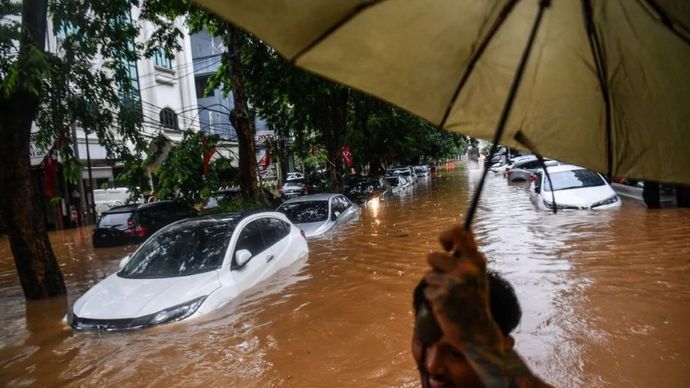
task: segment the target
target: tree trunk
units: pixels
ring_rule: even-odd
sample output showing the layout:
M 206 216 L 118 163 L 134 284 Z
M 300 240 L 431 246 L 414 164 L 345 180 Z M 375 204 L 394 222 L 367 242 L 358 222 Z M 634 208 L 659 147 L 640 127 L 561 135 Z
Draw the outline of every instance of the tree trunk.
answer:
M 24 71 L 20 71 L 16 89 L 10 95 L 0 97 L 0 136 L 3 140 L 0 144 L 0 217 L 9 236 L 10 244 L 16 267 L 26 299 L 41 299 L 66 294 L 64 280 L 48 238 L 45 221 L 45 207 L 42 195 L 32 182 L 29 152 L 31 125 L 36 116 L 39 102 L 38 96 L 26 90 L 25 85 L 33 81 L 27 79 L 25 71 L 31 71 L 30 65 L 22 63 L 30 56 L 35 54 L 32 50 L 43 51 L 46 31 L 47 0 L 24 0 L 22 8 L 22 21 L 23 31 L 18 59 L 18 67 Z
M 328 165 L 331 184 L 331 187 L 334 192 L 342 192 L 343 188 L 343 180 L 340 172 L 343 161 L 340 155 L 340 150 L 342 149 L 345 137 L 347 114 L 348 89 L 340 86 L 330 86 L 329 95 L 322 98 L 323 107 L 319 109 L 321 121 L 320 126 L 323 131 L 323 142 L 326 148 L 327 156 L 329 161 Z
M 234 102 L 234 107 L 230 115 L 230 121 L 235 128 L 237 133 L 239 150 L 239 171 L 240 185 L 243 196 L 247 199 L 258 200 L 257 169 L 254 123 L 249 114 L 247 96 L 244 85 L 240 60 L 240 40 L 239 31 L 228 23 L 226 40 L 228 49 L 227 53 L 230 66 L 230 73 Z

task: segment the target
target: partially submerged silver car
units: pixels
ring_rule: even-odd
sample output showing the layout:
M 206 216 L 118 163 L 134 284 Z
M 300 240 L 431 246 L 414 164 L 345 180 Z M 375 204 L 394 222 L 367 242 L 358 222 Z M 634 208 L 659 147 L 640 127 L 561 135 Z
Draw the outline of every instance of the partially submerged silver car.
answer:
M 351 202 L 348 198 L 341 194 L 327 193 L 297 197 L 286 201 L 278 207 L 277 211 L 285 214 L 290 221 L 303 231 L 306 237 L 318 236 L 327 232 L 339 225 L 343 224 L 358 217 L 360 212 L 359 207 Z
M 536 159 L 527 159 L 527 160 L 515 162 L 512 167 L 511 167 L 506 170 L 507 178 L 509 182 L 526 182 L 531 180 L 532 175 L 533 175 L 542 169 L 541 163 Z M 544 159 L 544 167 L 550 167 L 560 165 L 559 161 L 548 159 Z

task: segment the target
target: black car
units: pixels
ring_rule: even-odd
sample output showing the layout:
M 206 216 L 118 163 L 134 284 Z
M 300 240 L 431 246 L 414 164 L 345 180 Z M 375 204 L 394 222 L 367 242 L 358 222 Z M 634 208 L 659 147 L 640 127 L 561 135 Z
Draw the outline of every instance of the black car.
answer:
M 152 234 L 161 228 L 173 222 L 196 215 L 196 211 L 190 207 L 173 201 L 161 201 L 156 203 L 126 205 L 112 208 L 102 213 L 97 225 L 94 229 L 92 238 L 93 246 L 97 248 L 101 247 L 122 245 L 142 242 Z
M 392 195 L 393 188 L 385 178 L 365 178 L 356 180 L 349 183 L 345 189 L 344 194 L 351 200 L 356 203 L 361 204 L 373 199 L 376 198 L 383 200 Z

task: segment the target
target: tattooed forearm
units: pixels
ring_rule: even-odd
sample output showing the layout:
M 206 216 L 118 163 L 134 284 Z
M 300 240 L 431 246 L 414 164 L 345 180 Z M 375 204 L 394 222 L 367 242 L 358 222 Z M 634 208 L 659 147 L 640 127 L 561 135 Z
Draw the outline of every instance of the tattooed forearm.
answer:
M 521 388 L 542 387 L 552 387 L 535 376 L 515 351 L 511 350 L 503 352 L 465 344 L 463 347 L 463 352 L 487 388 L 500 387 L 517 387 Z

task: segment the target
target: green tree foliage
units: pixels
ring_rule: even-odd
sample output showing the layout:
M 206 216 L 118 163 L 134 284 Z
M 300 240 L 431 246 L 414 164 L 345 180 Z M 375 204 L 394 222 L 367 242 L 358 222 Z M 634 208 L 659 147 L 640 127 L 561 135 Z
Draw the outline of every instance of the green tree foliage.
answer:
M 138 1 L 25 0 L 21 4 L 12 0 L 0 0 L 0 136 L 4 140 L 0 145 L 0 185 L 3 189 L 0 199 L 0 218 L 9 236 L 15 262 L 25 295 L 30 300 L 65 294 L 64 283 L 46 232 L 45 221 L 45 208 L 41 193 L 32 182 L 29 154 L 32 127 L 35 122 L 39 130 L 32 140 L 44 150 L 56 144 L 68 178 L 79 179 L 80 166 L 72 151 L 73 135 L 69 128 L 73 122 L 95 135 L 100 144 L 104 145 L 110 160 L 130 160 L 138 154 L 144 144 L 139 133 L 142 117 L 138 97 L 129 78 L 129 64 L 152 52 L 153 47 L 164 47 L 168 52 L 175 49 L 180 32 L 166 27 L 143 43 L 136 43 L 135 39 L 139 34 L 138 25 L 130 20 L 131 7 L 140 5 Z M 45 51 L 47 19 L 60 38 L 57 54 Z M 140 18 L 150 20 L 155 24 L 172 24 L 164 17 L 154 18 L 145 9 Z
M 267 119 L 269 125 L 281 135 L 294 137 L 293 150 L 302 160 L 314 161 L 312 150 L 315 145 L 325 149 L 325 162 L 320 166 L 327 167 L 339 174 L 347 171 L 338 153 L 344 145 L 351 145 L 355 165 L 361 170 L 365 165 L 377 172 L 391 164 L 409 164 L 449 158 L 462 152 L 467 145 L 463 136 L 442 131 L 419 118 L 388 103 L 329 81 L 293 66 L 260 41 L 250 37 L 243 61 L 247 70 L 246 84 L 251 98 L 251 102 L 258 115 Z
M 361 168 L 368 166 L 373 173 L 380 173 L 383 168 L 393 165 L 399 164 L 403 165 L 425 163 L 450 158 L 464 151 L 466 144 L 464 136 L 441 130 L 422 119 L 390 104 L 367 95 L 358 92 L 353 95 L 348 122 L 348 136 L 347 140 L 353 149 L 355 163 Z
M 201 204 L 212 196 L 220 186 L 229 183 L 222 181 L 222 176 L 226 176 L 231 168 L 228 160 L 215 155 L 215 160 L 210 160 L 207 169 L 204 169 L 204 156 L 213 154 L 218 141 L 218 135 L 207 136 L 202 133 L 187 132 L 180 143 L 171 149 L 163 163 L 155 170 L 154 174 L 158 183 L 154 194 L 160 199 L 173 199 L 193 206 Z

